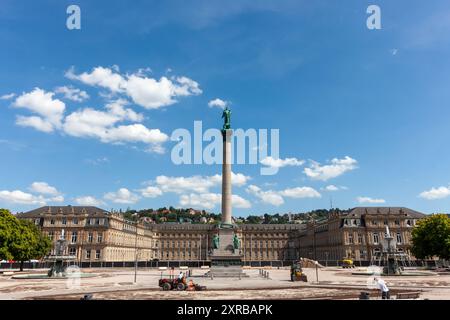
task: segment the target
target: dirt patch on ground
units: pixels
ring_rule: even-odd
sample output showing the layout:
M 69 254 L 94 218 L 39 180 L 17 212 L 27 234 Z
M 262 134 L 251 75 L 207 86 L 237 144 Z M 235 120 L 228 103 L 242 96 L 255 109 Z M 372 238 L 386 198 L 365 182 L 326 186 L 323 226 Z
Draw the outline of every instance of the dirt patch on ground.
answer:
M 142 290 L 134 290 L 102 292 L 93 294 L 93 298 L 97 300 L 191 300 L 224 300 L 228 299 L 243 300 L 253 300 L 257 299 L 272 300 L 291 300 L 314 299 L 355 299 L 360 295 L 360 290 L 352 289 L 343 290 L 341 289 L 317 288 L 297 288 L 295 289 L 255 290 L 216 290 L 196 292 L 179 291 Z M 73 294 L 71 295 L 62 295 L 36 298 L 34 299 L 57 300 L 80 300 L 85 294 Z

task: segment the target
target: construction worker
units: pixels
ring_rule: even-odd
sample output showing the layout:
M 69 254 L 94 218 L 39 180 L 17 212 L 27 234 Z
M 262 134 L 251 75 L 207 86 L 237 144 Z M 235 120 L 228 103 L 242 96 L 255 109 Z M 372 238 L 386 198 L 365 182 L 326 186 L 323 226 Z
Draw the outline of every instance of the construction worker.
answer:
M 189 282 L 186 290 L 189 291 L 195 291 L 195 286 L 193 280 L 190 280 Z
M 375 277 L 374 280 L 376 283 L 378 287 L 382 294 L 382 299 L 390 299 L 390 294 L 389 289 L 386 284 L 384 280 L 380 279 L 382 278 Z

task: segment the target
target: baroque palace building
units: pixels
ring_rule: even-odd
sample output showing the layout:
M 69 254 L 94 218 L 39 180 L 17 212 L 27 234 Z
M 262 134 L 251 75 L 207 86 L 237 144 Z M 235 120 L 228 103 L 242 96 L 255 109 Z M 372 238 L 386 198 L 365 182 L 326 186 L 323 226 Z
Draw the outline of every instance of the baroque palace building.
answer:
M 68 242 L 68 254 L 76 256 L 78 261 L 84 262 L 91 261 L 109 262 L 158 260 L 163 261 L 208 261 L 212 248 L 212 240 L 217 231 L 216 226 L 211 224 L 148 224 L 142 221 L 137 223 L 125 220 L 121 214 L 109 212 L 96 207 L 80 206 L 46 206 L 24 213 L 17 214 L 17 218 L 30 220 L 41 228 L 42 232 L 56 242 L 62 235 L 64 229 L 64 237 Z M 290 261 L 303 257 L 323 261 L 337 261 L 347 257 L 362 261 L 370 261 L 381 249 L 381 243 L 388 225 L 401 251 L 409 253 L 411 242 L 411 231 L 417 220 L 423 218 L 424 214 L 405 208 L 369 207 L 357 207 L 344 214 L 333 212 L 326 221 L 304 224 L 242 224 L 237 226 L 237 232 L 241 242 L 241 250 L 244 262 L 261 261 Z

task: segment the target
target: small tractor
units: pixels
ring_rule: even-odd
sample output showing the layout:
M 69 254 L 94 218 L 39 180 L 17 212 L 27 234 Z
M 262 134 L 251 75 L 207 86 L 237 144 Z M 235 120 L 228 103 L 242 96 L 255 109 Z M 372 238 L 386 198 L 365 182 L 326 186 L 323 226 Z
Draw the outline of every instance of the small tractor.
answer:
M 307 282 L 307 276 L 303 273 L 302 266 L 300 261 L 297 261 L 293 263 L 291 267 L 291 274 L 290 272 L 292 282 L 296 281 L 300 281 Z
M 352 259 L 346 258 L 347 259 L 343 259 L 343 262 L 342 267 L 345 268 L 353 268 L 355 267 Z
M 185 290 L 187 286 L 185 277 L 184 276 L 181 280 L 177 278 L 163 278 L 159 279 L 159 287 L 160 287 L 165 291 L 174 290 L 181 291 Z
M 170 277 L 172 278 L 161 278 L 159 281 L 159 287 L 161 287 L 163 291 L 168 291 L 172 290 L 181 291 L 202 291 L 206 290 L 206 287 L 195 284 L 191 279 L 188 284 L 185 276 L 180 280 L 181 279 Z

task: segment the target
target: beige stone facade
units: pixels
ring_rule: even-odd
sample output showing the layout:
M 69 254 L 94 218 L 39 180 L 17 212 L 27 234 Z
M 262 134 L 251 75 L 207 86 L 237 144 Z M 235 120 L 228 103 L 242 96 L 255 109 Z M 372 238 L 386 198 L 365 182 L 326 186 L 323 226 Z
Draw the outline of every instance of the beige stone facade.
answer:
M 18 214 L 19 218 L 30 220 L 42 228 L 43 232 L 56 242 L 61 236 L 64 228 L 64 237 L 68 242 L 68 254 L 75 255 L 80 262 L 95 261 L 108 262 L 137 261 L 208 261 L 212 248 L 212 238 L 218 232 L 214 224 L 156 224 L 134 223 L 124 220 L 121 214 L 113 213 L 94 207 L 65 206 L 63 207 L 44 207 L 25 213 Z M 416 221 L 425 215 L 407 208 L 355 208 L 347 214 L 331 214 L 328 220 L 314 224 L 247 224 L 239 225 L 237 229 L 238 235 L 241 240 L 241 251 L 244 262 L 259 261 L 288 261 L 304 257 L 325 261 L 336 261 L 348 257 L 358 260 L 370 260 L 373 254 L 380 249 L 387 223 L 400 249 L 409 252 L 411 231 Z
M 301 256 L 322 261 L 334 261 L 349 258 L 360 261 L 371 261 L 382 248 L 382 242 L 385 237 L 386 227 L 389 227 L 390 234 L 394 237 L 398 249 L 406 254 L 410 254 L 411 241 L 411 232 L 417 221 L 425 216 L 424 214 L 407 208 L 369 207 L 358 207 L 345 214 L 332 213 L 328 219 L 320 223 L 313 224 L 309 224 L 305 230 L 300 233 L 297 244 Z

